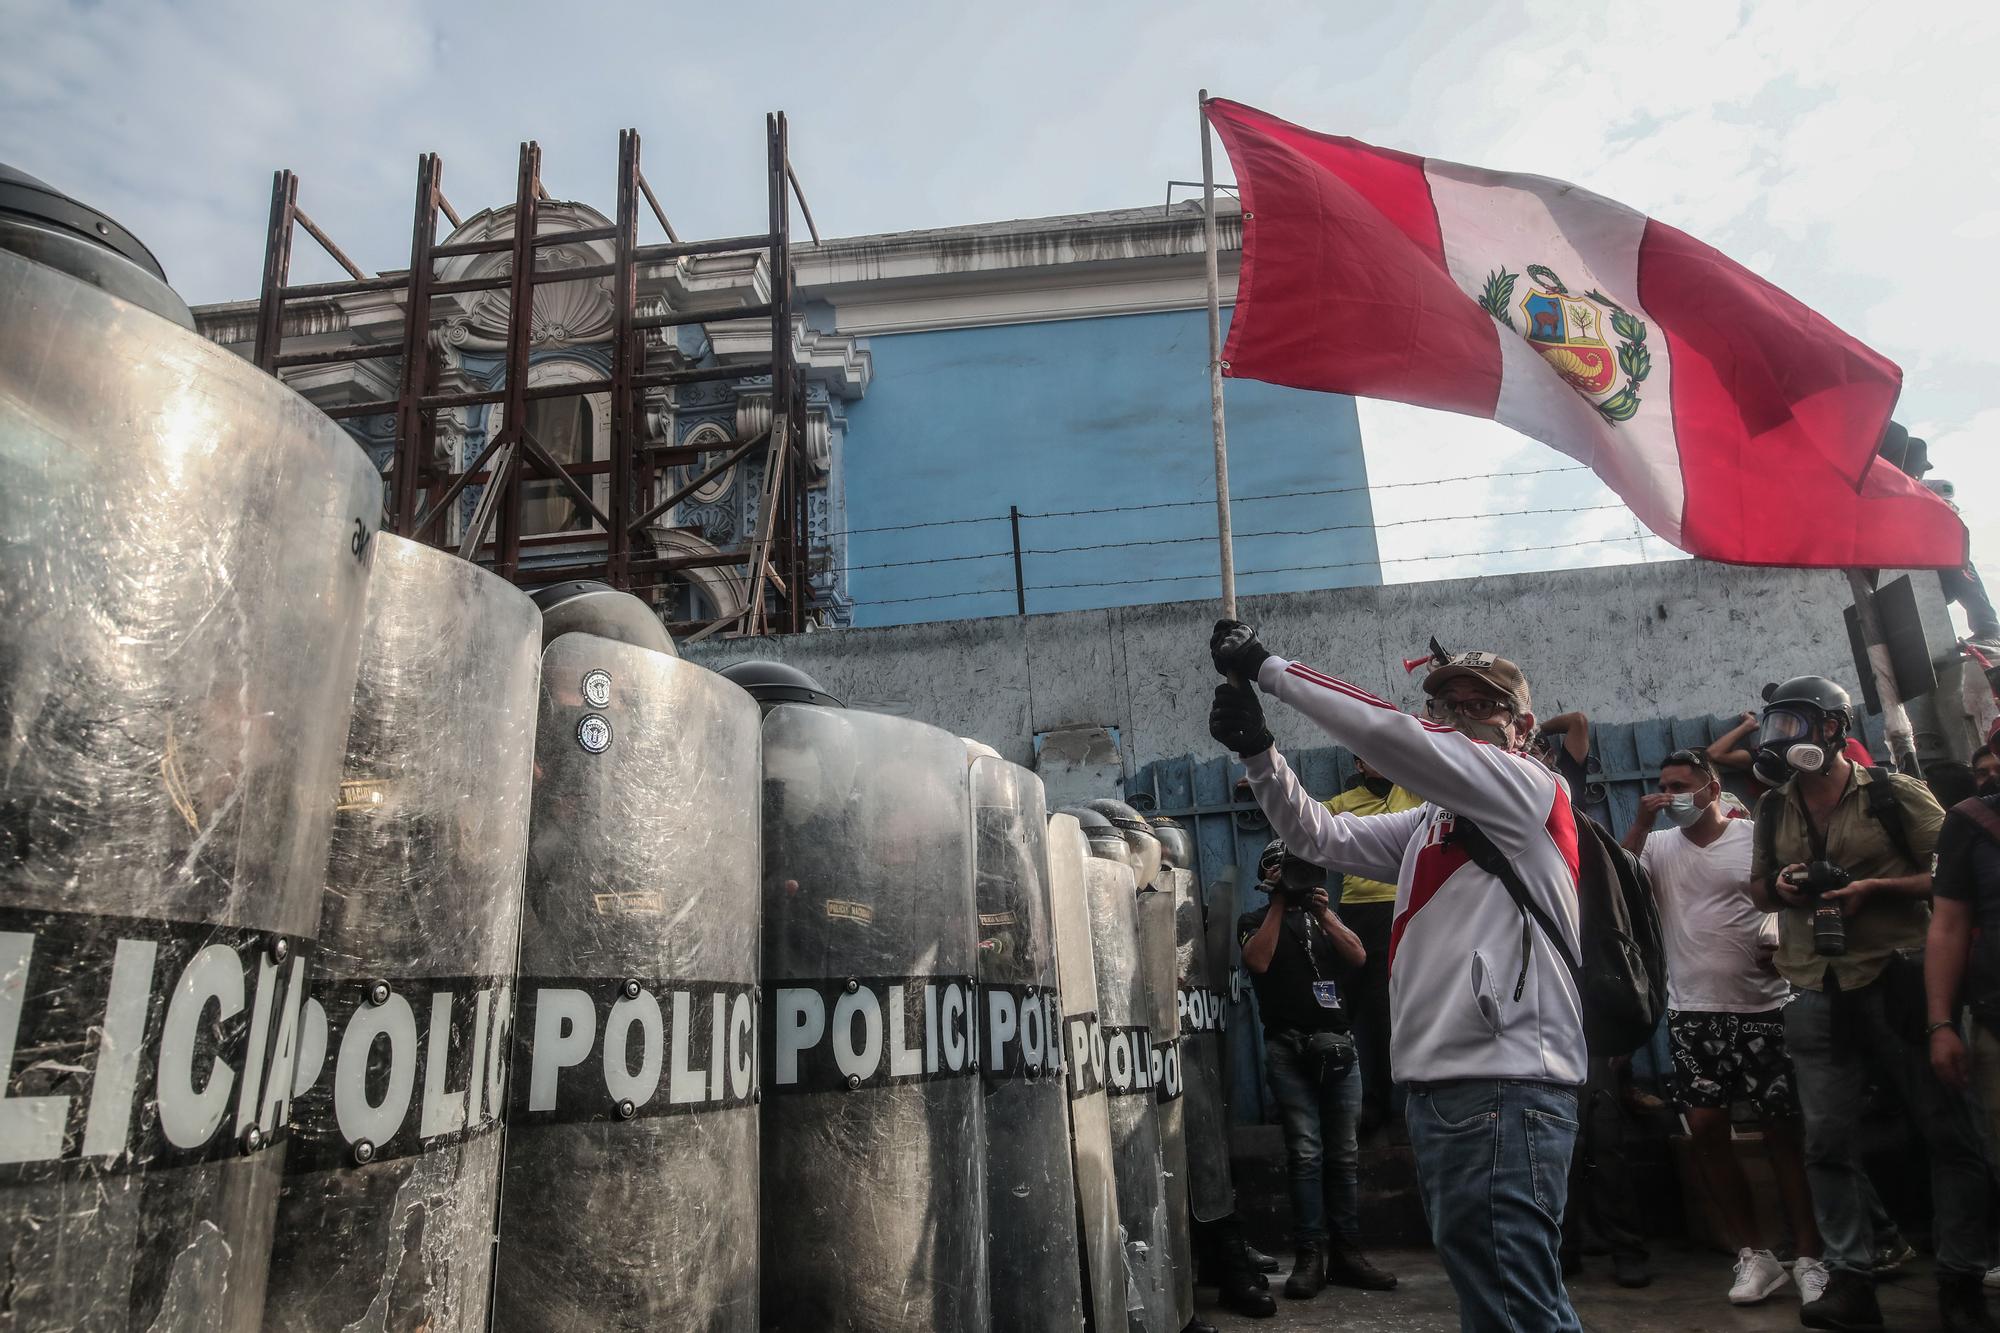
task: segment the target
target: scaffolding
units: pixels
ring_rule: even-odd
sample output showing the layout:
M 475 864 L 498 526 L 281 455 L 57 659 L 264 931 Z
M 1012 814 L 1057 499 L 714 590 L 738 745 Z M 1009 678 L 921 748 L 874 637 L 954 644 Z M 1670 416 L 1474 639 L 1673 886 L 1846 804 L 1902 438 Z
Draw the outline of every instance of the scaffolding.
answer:
M 819 238 L 789 159 L 787 117 L 781 112 L 767 116 L 768 230 L 700 242 L 679 239 L 641 169 L 640 135 L 629 129 L 620 132 L 615 218 L 607 227 L 539 231 L 538 210 L 546 201 L 538 143 L 521 144 L 511 236 L 442 245 L 435 240 L 440 212 L 458 229 L 463 223 L 442 191 L 442 160 L 434 153 L 419 158 L 409 267 L 404 274 L 367 275 L 298 205 L 299 178 L 288 169 L 276 172 L 252 357 L 267 372 L 389 358 L 400 360 L 396 397 L 325 407 L 333 419 L 394 415 L 394 449 L 386 470 L 384 531 L 449 548 L 525 588 L 591 578 L 662 604 L 668 582 L 697 568 L 739 568 L 747 595 L 741 608 L 718 617 L 669 625 L 688 638 L 801 631 L 814 612 L 808 557 L 805 397 L 794 354 L 795 277 L 791 261 L 791 202 L 795 196 L 816 244 Z M 641 429 L 647 390 L 769 376 L 771 384 L 770 425 L 655 499 L 656 491 L 679 465 L 699 466 L 717 447 L 647 444 Z M 612 315 L 608 374 L 592 381 L 529 385 L 534 294 L 548 284 L 609 279 Z M 769 258 L 770 300 L 716 311 L 641 313 L 638 285 L 641 264 L 758 250 Z M 509 293 L 501 387 L 473 391 L 441 389 L 431 330 L 433 303 L 443 296 L 504 289 Z M 647 535 L 652 525 L 725 471 L 761 453 L 762 485 L 747 545 L 700 554 L 661 555 Z M 285 306 L 293 302 L 331 300 L 383 293 L 402 305 L 402 339 L 284 351 Z M 765 363 L 673 369 L 649 366 L 647 335 L 679 327 L 768 319 L 771 355 Z M 528 426 L 532 401 L 609 394 L 609 448 L 603 461 L 560 462 Z M 436 412 L 482 404 L 498 405 L 501 424 L 461 469 L 437 454 Z M 591 521 L 591 529 L 540 541 L 523 530 L 524 491 L 531 482 L 553 482 Z M 341 281 L 293 284 L 289 279 L 294 228 L 304 229 L 351 277 Z M 610 263 L 542 270 L 537 256 L 551 246 L 611 242 Z M 512 259 L 505 273 L 445 280 L 436 273 L 439 261 L 500 252 Z M 668 236 L 665 243 L 638 244 L 641 199 Z M 456 540 L 447 517 L 469 487 L 482 490 Z M 601 508 L 590 490 L 597 476 L 608 476 L 607 504 Z M 524 539 L 536 559 L 523 564 Z

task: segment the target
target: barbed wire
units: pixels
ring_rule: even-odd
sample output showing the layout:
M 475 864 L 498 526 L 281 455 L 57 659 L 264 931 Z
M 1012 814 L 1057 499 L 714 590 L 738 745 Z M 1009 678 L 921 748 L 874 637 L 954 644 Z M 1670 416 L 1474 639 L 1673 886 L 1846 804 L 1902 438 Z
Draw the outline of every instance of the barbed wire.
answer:
M 1545 467 L 1371 484 L 1365 483 L 1327 488 L 1237 496 L 1231 498 L 1232 505 L 1258 502 L 1453 484 L 1458 482 L 1567 473 L 1588 473 L 1590 469 L 1577 465 L 1561 465 Z M 824 535 L 826 540 L 843 536 L 1011 521 L 1012 514 L 997 514 L 833 530 Z M 1021 519 L 1046 519 L 1189 507 L 1213 507 L 1213 496 L 1199 499 L 1060 511 L 1020 512 Z

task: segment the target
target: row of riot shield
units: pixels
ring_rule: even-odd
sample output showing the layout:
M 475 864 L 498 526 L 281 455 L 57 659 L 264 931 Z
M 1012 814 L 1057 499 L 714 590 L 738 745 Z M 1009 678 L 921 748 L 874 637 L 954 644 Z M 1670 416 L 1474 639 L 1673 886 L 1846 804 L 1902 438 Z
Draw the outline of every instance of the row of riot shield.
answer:
M 467 561 L 375 531 L 381 479 L 348 437 L 300 398 L 190 333 L 34 263 L 0 251 L 0 1012 L 0 1227 L 10 1238 L 6 1330 L 928 1330 L 1177 1328 L 1187 1281 L 1173 901 L 1136 862 L 1093 857 L 1076 819 L 1048 816 L 1034 775 L 923 723 L 830 706 L 818 691 L 762 699 L 631 631 L 630 604 L 551 612 Z

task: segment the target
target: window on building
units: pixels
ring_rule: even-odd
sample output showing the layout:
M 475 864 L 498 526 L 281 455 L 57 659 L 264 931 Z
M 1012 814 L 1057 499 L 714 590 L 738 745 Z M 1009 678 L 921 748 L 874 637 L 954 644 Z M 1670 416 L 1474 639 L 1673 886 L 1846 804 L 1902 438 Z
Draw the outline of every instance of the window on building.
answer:
M 593 413 L 588 399 L 580 396 L 535 400 L 527 405 L 528 430 L 553 460 L 566 465 L 598 462 Z M 522 535 L 531 535 L 590 530 L 594 526 L 591 516 L 558 481 L 536 480 L 524 483 L 522 495 Z M 587 493 L 596 494 L 594 477 L 574 476 Z

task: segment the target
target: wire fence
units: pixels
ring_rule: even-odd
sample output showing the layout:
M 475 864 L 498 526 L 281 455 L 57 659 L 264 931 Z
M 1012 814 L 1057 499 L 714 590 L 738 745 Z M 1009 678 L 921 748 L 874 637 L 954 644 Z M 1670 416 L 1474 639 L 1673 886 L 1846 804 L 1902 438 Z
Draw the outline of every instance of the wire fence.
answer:
M 836 563 L 822 556 L 812 571 L 820 576 L 965 566 L 988 561 L 1012 562 L 1003 580 L 984 579 L 972 586 L 908 595 L 857 598 L 856 607 L 914 605 L 1013 595 L 1016 611 L 1026 613 L 1030 594 L 1175 585 L 1206 585 L 1185 591 L 1191 597 L 1219 587 L 1219 569 L 1127 575 L 1115 569 L 1104 577 L 1031 582 L 1029 561 L 1215 545 L 1214 531 L 1188 535 L 1148 534 L 1114 540 L 1034 544 L 1034 525 L 1053 520 L 1089 519 L 1185 509 L 1213 509 L 1213 498 L 1058 510 L 1009 512 L 832 530 L 826 539 L 997 524 L 1005 529 L 991 549 L 896 559 Z M 1648 537 L 1636 528 L 1632 534 L 1479 549 L 1449 550 L 1417 555 L 1300 563 L 1260 564 L 1239 554 L 1238 579 L 1267 575 L 1328 573 L 1448 560 L 1483 559 L 1645 543 Z M 1346 532 L 1369 532 L 1478 521 L 1565 518 L 1625 511 L 1623 504 L 1598 503 L 1431 515 L 1405 519 L 1345 521 L 1306 526 L 1238 527 L 1233 534 L 1239 546 L 1262 539 L 1301 539 Z M 1432 487 L 1464 482 L 1589 473 L 1583 466 L 1563 465 L 1387 483 L 1348 485 L 1231 497 L 1232 509 L 1261 503 Z M 1022 539 L 1026 523 L 1031 540 Z

